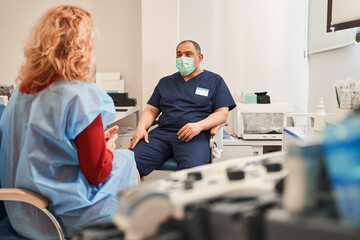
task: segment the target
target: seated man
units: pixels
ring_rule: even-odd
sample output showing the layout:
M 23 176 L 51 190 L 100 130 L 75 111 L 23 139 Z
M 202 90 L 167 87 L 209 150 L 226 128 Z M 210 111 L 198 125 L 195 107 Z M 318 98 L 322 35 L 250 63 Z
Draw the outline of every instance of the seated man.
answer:
M 179 71 L 160 80 L 148 102 L 147 107 L 141 115 L 138 125 L 129 148 L 134 151 L 136 163 L 141 176 L 145 176 L 157 168 L 165 161 L 171 157 L 175 157 L 179 169 L 189 168 L 209 163 L 211 151 L 209 147 L 210 131 L 211 128 L 226 122 L 229 111 L 235 107 L 235 103 L 222 77 L 209 71 L 200 69 L 200 63 L 203 59 L 200 47 L 196 42 L 189 40 L 181 42 L 176 49 L 176 66 Z M 162 113 L 159 119 L 159 126 L 153 130 L 148 135 L 147 131 L 153 123 L 160 113 Z

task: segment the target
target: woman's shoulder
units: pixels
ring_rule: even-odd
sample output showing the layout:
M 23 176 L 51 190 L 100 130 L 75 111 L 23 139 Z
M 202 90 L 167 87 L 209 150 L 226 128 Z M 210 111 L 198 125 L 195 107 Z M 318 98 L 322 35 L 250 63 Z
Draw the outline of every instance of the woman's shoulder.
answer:
M 95 83 L 91 82 L 81 81 L 79 80 L 69 81 L 65 79 L 62 79 L 52 84 L 53 89 L 65 89 L 74 90 L 82 88 L 94 88 L 98 87 Z
M 50 86 L 49 91 L 53 91 L 53 92 L 62 94 L 63 95 L 77 95 L 81 94 L 82 95 L 93 94 L 102 95 L 106 93 L 95 83 L 91 82 L 79 81 L 80 80 L 71 81 L 73 82 L 64 79 L 59 81 L 58 81 Z

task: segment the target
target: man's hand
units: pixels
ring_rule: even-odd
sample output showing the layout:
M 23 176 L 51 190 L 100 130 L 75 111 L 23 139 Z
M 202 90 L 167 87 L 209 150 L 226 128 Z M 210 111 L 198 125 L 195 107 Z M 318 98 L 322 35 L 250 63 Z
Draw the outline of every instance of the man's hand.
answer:
M 185 125 L 178 131 L 177 135 L 180 137 L 177 137 L 183 141 L 188 142 L 194 137 L 200 133 L 203 129 L 201 125 L 198 123 L 189 123 Z
M 128 149 L 129 149 L 129 150 L 134 148 L 141 139 L 145 139 L 143 140 L 147 143 L 149 143 L 148 136 L 148 134 L 146 130 L 144 129 L 136 129 L 136 130 L 133 137 L 131 141 L 131 143 Z

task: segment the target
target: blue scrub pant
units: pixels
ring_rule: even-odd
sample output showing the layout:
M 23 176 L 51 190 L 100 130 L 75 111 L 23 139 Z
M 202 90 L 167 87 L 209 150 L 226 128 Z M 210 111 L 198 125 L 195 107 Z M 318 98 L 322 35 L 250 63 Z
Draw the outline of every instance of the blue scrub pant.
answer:
M 136 163 L 141 177 L 147 175 L 151 172 L 159 167 L 163 162 L 172 157 L 176 158 L 178 169 L 184 169 L 206 164 L 210 162 L 210 158 L 211 150 L 209 146 L 210 135 L 202 132 L 200 133 L 188 142 L 185 142 L 179 139 L 176 131 L 170 131 L 165 129 L 157 128 L 149 132 L 149 143 L 147 144 L 143 139 L 139 141 L 133 150 L 134 151 Z

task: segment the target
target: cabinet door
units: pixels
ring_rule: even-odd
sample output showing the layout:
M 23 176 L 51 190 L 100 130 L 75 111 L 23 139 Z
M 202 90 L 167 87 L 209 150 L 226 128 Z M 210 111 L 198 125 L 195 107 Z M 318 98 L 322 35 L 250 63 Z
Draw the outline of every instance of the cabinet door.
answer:
M 236 158 L 246 157 L 253 156 L 252 146 L 223 146 L 223 150 L 220 161 Z
M 118 149 L 128 149 L 128 148 L 130 145 L 133 134 L 119 134 L 119 136 L 117 140 L 115 142 L 117 150 Z

